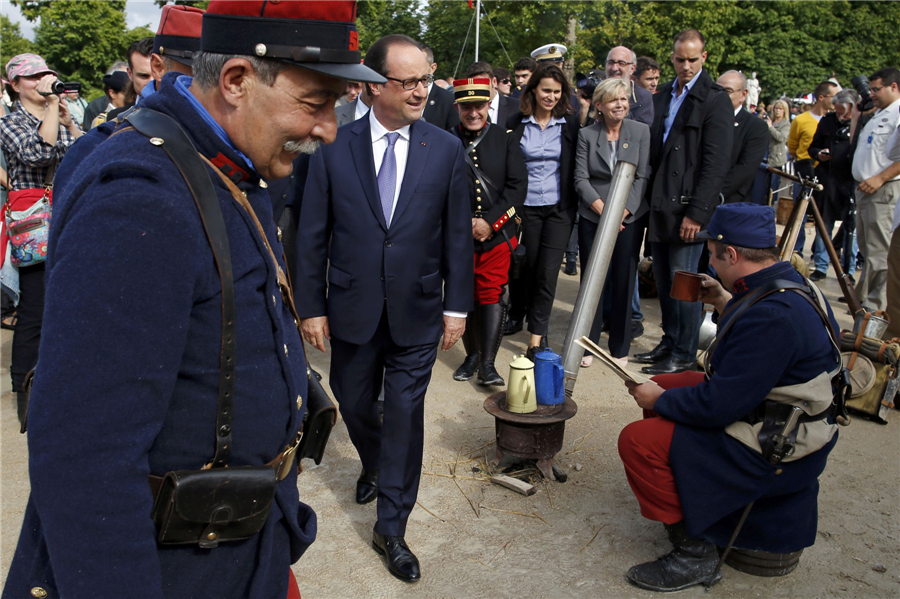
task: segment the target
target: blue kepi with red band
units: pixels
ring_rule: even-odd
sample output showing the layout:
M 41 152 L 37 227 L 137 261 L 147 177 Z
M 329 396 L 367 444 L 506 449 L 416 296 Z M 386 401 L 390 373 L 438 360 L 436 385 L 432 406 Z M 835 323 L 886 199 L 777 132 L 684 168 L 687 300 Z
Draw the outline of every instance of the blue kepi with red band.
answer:
M 372 83 L 385 83 L 386 79 L 362 64 L 358 44 L 358 34 L 355 23 L 357 2 L 340 0 L 329 1 L 301 0 L 282 1 L 274 0 L 242 1 L 212 0 L 203 16 L 201 51 L 213 53 L 247 55 L 280 60 L 336 78 Z

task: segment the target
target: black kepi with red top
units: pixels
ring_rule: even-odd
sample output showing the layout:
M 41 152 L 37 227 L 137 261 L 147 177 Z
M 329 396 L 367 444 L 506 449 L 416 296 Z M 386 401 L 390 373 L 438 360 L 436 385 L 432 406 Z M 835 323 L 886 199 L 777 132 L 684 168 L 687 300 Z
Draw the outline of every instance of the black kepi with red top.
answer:
M 282 1 L 274 0 L 238 1 L 212 0 L 203 16 L 201 50 L 205 52 L 246 55 L 276 59 L 333 77 L 355 81 L 374 83 L 386 83 L 384 78 L 360 63 L 357 30 L 355 24 L 357 2 L 340 0 L 329 1 L 301 0 Z

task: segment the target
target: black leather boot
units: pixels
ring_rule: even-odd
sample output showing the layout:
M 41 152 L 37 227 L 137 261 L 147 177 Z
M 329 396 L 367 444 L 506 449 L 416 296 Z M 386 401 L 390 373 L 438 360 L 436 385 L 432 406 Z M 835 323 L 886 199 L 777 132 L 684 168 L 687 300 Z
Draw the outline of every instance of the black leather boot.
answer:
M 20 426 L 20 433 L 25 433 L 27 428 L 27 411 L 29 395 L 28 392 L 22 391 L 17 391 L 17 415 Z
M 506 315 L 506 305 L 501 303 L 480 306 L 481 316 L 481 360 L 479 373 L 477 381 L 478 385 L 495 386 L 505 386 L 505 381 L 497 371 L 495 367 L 495 358 L 500 346 L 502 337 L 501 328 Z
M 463 363 L 453 374 L 453 379 L 457 381 L 468 381 L 475 377 L 480 357 L 479 352 L 479 340 L 480 316 L 477 307 L 476 310 L 468 313 L 466 323 L 466 328 L 463 334 L 462 339 L 466 353 L 466 357 Z
M 631 567 L 625 576 L 629 581 L 639 587 L 650 590 L 663 592 L 676 591 L 698 584 L 705 584 L 716 568 L 719 556 L 715 545 L 702 540 L 688 537 L 685 523 L 683 520 L 675 524 L 664 526 L 674 547 L 673 551 L 655 561 Z M 713 584 L 721 579 L 721 572 L 718 572 Z

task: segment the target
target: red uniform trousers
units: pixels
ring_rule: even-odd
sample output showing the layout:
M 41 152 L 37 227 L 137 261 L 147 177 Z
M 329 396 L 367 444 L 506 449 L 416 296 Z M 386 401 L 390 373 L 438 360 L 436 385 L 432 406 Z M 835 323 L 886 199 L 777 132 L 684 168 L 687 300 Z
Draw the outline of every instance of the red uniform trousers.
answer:
M 297 581 L 295 576 L 292 570 L 288 572 L 290 573 L 289 586 L 287 597 L 287 599 L 301 599 L 301 597 Z
M 495 304 L 499 302 L 503 286 L 507 284 L 511 257 L 510 246 L 504 242 L 486 251 L 474 253 L 474 262 L 475 284 L 474 298 L 477 305 L 486 305 Z M 514 249 L 517 244 L 516 238 L 511 236 L 511 243 Z
M 654 411 L 644 410 L 644 419 L 630 424 L 623 429 L 618 440 L 618 450 L 623 463 L 628 481 L 640 505 L 641 514 L 646 518 L 668 524 L 676 523 L 684 519 L 674 478 L 669 461 L 669 453 L 675 426 L 674 422 L 658 416 Z M 702 372 L 688 372 L 653 376 L 651 380 L 664 389 L 698 385 L 705 378 Z

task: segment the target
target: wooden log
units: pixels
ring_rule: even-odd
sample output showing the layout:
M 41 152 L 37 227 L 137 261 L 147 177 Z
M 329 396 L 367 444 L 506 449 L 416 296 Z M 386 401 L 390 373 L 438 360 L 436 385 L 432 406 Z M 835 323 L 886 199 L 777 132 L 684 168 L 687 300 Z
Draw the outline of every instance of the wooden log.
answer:
M 507 488 L 526 496 L 530 496 L 535 494 L 536 490 L 535 486 L 515 478 L 502 475 L 496 475 L 491 477 L 491 482 Z

